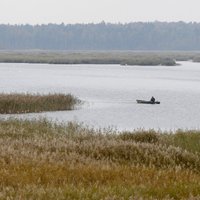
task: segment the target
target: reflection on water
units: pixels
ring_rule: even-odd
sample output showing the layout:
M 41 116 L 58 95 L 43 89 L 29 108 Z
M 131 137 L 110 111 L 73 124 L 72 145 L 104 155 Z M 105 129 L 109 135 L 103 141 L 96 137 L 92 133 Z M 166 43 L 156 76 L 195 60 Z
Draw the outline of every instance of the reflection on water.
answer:
M 97 127 L 105 127 L 112 126 L 119 129 L 126 129 L 130 130 L 140 128 L 173 129 L 183 128 L 185 129 L 200 128 L 200 64 L 188 62 L 181 62 L 181 66 L 166 67 L 162 66 L 158 66 L 154 67 L 150 66 L 130 66 L 108 65 L 59 65 L 37 64 L 0 64 L 0 92 L 52 93 L 56 92 L 71 93 L 85 101 L 85 104 L 79 109 L 73 111 L 51 112 L 37 114 L 15 115 L 11 115 L 13 116 L 30 118 L 35 117 L 46 117 L 52 120 L 63 121 L 76 120 Z M 150 105 L 136 104 L 136 99 L 144 99 L 148 100 L 153 95 L 158 101 L 162 101 L 160 105 Z M 1 115 L 2 119 L 8 116 Z

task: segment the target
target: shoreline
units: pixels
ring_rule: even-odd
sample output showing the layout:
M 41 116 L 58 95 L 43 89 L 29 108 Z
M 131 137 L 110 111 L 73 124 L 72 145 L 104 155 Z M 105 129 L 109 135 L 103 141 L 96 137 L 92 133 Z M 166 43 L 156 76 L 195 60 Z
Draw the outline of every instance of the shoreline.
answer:
M 152 66 L 157 66 L 161 65 L 166 66 L 173 66 L 177 65 L 177 62 L 181 61 L 185 61 L 200 62 L 200 51 L 124 51 L 83 51 L 55 51 L 57 50 L 52 51 L 46 50 L 0 50 L 0 63 L 34 63 L 43 64 L 41 63 L 50 64 L 119 64 L 123 66 L 129 65 Z
M 122 52 L 114 51 L 76 51 L 72 52 L 60 51 L 6 51 L 0 51 L 0 63 L 36 63 L 40 64 L 44 63 L 49 64 L 118 64 L 123 66 L 126 65 L 135 66 L 133 65 L 148 66 L 174 66 L 177 64 L 175 60 L 181 56 L 172 53 L 154 52 L 143 52 L 121 51 Z M 186 61 L 190 58 L 187 56 Z

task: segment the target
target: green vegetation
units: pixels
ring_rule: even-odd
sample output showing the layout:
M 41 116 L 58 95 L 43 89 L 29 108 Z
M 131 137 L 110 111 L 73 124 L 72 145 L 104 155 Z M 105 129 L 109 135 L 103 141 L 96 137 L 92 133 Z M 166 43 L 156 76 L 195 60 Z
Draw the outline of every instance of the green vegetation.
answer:
M 18 94 L 12 93 L 10 94 L 0 94 L 0 113 L 3 114 L 25 113 L 49 111 L 72 110 L 76 104 L 80 103 L 80 100 L 69 94 L 68 95 L 62 94 L 50 94 L 46 95 L 36 94 Z
M 58 125 L 45 120 L 35 121 L 24 121 L 13 119 L 8 120 L 0 120 L 0 198 L 5 199 L 87 199 L 95 200 L 100 199 L 111 200 L 128 199 L 200 199 L 200 158 L 199 131 L 178 132 L 173 134 L 156 132 L 152 130 L 147 131 L 119 132 L 101 129 L 95 130 L 76 123 L 71 123 Z

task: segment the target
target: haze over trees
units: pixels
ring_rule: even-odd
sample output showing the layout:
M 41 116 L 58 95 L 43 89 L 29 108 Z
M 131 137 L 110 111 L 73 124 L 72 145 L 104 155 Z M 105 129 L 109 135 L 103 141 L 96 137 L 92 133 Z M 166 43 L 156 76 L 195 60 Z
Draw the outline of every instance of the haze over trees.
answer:
M 194 50 L 200 50 L 200 23 L 170 22 L 172 23 L 162 22 L 157 22 L 145 23 L 141 22 L 124 24 L 114 24 L 102 22 L 98 24 L 81 24 L 67 25 L 63 24 L 57 25 L 58 24 L 38 25 L 0 25 L 0 50 L 32 49 L 55 50 L 183 50 L 187 51 Z

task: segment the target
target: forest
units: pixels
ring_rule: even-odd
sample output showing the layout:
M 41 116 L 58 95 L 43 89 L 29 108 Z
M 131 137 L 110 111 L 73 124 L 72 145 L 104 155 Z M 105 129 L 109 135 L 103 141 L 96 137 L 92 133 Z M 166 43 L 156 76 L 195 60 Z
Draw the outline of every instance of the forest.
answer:
M 116 24 L 102 22 L 97 24 L 89 23 L 91 24 L 54 24 L 32 25 L 27 24 L 25 25 L 18 25 L 0 24 L 0 50 L 26 50 L 30 49 L 53 50 L 139 50 L 146 51 L 150 50 L 161 51 L 165 50 L 194 51 L 200 50 L 200 23 L 170 22 L 138 22 L 123 24 L 120 23 Z

